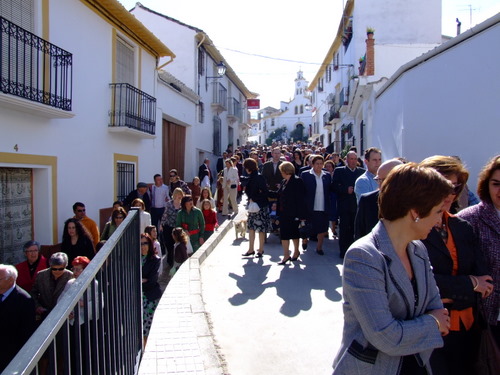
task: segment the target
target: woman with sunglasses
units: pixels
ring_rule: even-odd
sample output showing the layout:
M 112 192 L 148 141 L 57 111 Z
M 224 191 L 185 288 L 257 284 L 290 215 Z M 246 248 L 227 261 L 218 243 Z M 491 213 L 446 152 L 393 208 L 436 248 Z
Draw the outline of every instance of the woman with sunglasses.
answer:
M 161 262 L 160 257 L 156 255 L 152 239 L 149 234 L 142 233 L 140 239 L 142 267 L 142 280 L 143 314 L 143 331 L 144 347 L 146 344 L 154 314 L 162 294 L 158 281 L 158 273 Z
M 103 241 L 107 241 L 112 235 L 119 225 L 123 222 L 127 215 L 127 214 L 123 207 L 119 207 L 113 211 L 111 216 L 111 220 L 107 222 L 101 234 L 100 240 Z
M 479 344 L 476 337 L 471 329 L 474 322 L 477 297 L 484 298 L 488 297 L 493 291 L 492 278 L 487 273 L 483 255 L 480 249 L 476 246 L 472 228 L 467 221 L 450 214 L 451 205 L 456 201 L 468 179 L 468 172 L 460 161 L 453 157 L 437 155 L 423 160 L 420 165 L 434 169 L 453 184 L 454 190 L 444 201 L 442 219 L 440 225 L 434 227 L 427 238 L 423 241 L 426 246 L 436 280 L 444 306 L 450 310 L 450 334 L 444 338 L 444 346 L 434 351 L 430 360 L 433 373 L 438 374 L 471 374 L 475 351 Z
M 64 252 L 59 252 L 52 255 L 49 260 L 49 268 L 46 269 L 39 272 L 36 277 L 35 283 L 30 293 L 34 300 L 37 318 L 37 320 L 42 321 L 50 312 L 54 308 L 68 281 L 73 278 L 73 273 L 66 269 L 68 262 L 68 257 Z

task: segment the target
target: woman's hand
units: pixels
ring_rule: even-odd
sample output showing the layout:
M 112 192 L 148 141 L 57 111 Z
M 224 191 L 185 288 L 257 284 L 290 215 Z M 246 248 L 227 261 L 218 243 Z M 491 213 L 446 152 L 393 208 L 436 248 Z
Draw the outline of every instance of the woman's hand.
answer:
M 441 308 L 443 309 L 438 309 L 429 311 L 428 314 L 432 316 L 435 319 L 442 336 L 446 336 L 449 332 L 450 324 L 450 319 L 448 310 L 445 308 Z
M 485 298 L 489 296 L 493 291 L 494 287 L 492 283 L 492 277 L 488 275 L 478 276 L 473 276 L 471 275 L 470 277 L 474 287 L 474 291 L 482 294 L 482 298 Z

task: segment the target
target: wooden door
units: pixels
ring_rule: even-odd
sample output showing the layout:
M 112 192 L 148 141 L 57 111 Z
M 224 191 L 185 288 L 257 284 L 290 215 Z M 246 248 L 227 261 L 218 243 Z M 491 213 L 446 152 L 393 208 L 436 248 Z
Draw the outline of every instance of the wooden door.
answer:
M 171 169 L 177 169 L 179 175 L 182 180 L 184 180 L 184 174 L 185 168 L 184 164 L 185 156 L 185 151 L 186 129 L 185 127 L 171 122 L 164 119 L 162 124 L 163 128 L 163 167 L 162 171 L 165 183 L 168 184 L 168 174 Z

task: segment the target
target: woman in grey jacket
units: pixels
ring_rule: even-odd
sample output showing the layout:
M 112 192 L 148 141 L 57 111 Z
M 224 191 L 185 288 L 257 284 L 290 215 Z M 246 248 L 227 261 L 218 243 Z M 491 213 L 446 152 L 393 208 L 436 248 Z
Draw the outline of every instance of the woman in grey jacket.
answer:
M 428 361 L 433 349 L 443 345 L 442 336 L 448 334 L 449 324 L 448 311 L 443 307 L 431 269 L 425 246 L 419 240 L 425 238 L 441 217 L 443 201 L 452 189 L 452 185 L 437 172 L 429 168 L 423 168 L 411 163 L 394 168 L 381 186 L 379 201 L 381 220 L 371 233 L 352 244 L 345 257 L 343 271 L 344 327 L 341 347 L 334 361 L 334 374 L 382 374 L 387 375 L 432 374 Z

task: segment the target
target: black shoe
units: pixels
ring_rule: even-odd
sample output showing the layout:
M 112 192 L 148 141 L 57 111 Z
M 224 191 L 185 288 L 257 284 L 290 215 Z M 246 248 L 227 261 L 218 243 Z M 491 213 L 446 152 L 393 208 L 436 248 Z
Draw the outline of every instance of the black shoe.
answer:
M 278 265 L 286 265 L 286 263 L 292 260 L 291 257 L 287 257 L 289 258 L 282 260 L 284 261 L 279 262 Z
M 244 256 L 251 256 L 255 254 L 255 251 L 249 251 L 247 252 L 241 255 Z
M 307 243 L 302 242 L 302 246 L 301 244 L 303 250 L 307 250 L 308 243 L 306 242 Z
M 262 258 L 264 253 L 264 251 L 260 252 L 258 252 L 255 257 L 258 258 Z
M 298 260 L 299 258 L 299 256 L 295 257 L 291 257 L 290 260 L 294 262 Z
M 317 249 L 316 252 L 320 255 L 324 255 L 324 251 L 321 249 Z

